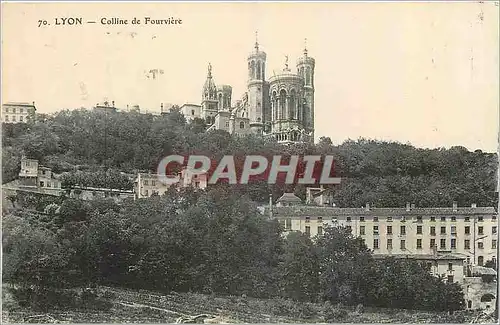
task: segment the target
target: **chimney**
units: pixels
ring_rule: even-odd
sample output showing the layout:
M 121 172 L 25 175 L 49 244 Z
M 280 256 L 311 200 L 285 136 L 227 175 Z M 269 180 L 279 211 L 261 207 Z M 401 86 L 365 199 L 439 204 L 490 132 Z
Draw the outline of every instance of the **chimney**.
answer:
M 410 202 L 407 202 L 406 205 L 406 211 L 410 211 L 411 210 L 411 206 Z
M 455 213 L 458 209 L 458 205 L 456 201 L 454 201 L 453 204 L 453 210 Z
M 366 211 L 370 211 L 370 204 L 368 203 L 366 203 L 365 209 Z
M 471 208 L 477 208 L 477 204 L 476 203 L 472 203 L 471 206 Z
M 115 107 L 115 103 L 116 102 L 112 101 L 112 107 Z

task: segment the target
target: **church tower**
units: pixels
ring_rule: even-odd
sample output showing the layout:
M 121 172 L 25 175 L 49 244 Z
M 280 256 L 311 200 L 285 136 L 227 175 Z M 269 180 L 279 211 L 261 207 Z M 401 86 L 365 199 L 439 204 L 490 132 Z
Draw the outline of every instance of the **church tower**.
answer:
M 218 107 L 217 90 L 215 83 L 212 76 L 212 67 L 210 62 L 208 66 L 208 71 L 207 78 L 204 85 L 202 94 L 201 113 L 201 117 L 204 119 L 207 126 L 214 124 L 216 115 L 218 111 Z
M 314 140 L 314 76 L 315 62 L 314 58 L 309 56 L 307 48 L 305 43 L 303 54 L 304 55 L 297 60 L 297 74 L 304 79 L 304 95 L 303 93 L 304 101 L 304 108 L 303 112 L 304 124 L 305 131 L 308 133 L 310 138 Z
M 247 84 L 248 96 L 248 111 L 249 125 L 252 132 L 256 134 L 262 134 L 263 131 L 266 101 L 268 94 L 266 94 L 265 70 L 266 62 L 266 53 L 260 50 L 258 40 L 256 39 L 254 50 L 248 57 L 248 80 Z

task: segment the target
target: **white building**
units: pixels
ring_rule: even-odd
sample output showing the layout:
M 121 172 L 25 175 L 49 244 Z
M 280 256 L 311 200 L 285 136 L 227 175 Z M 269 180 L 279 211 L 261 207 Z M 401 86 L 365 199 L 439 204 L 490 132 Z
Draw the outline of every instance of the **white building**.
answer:
M 13 102 L 9 102 L 2 105 L 2 122 L 7 123 L 25 123 L 34 117 L 36 113 L 35 103 Z
M 173 179 L 179 176 L 179 181 L 174 183 L 168 184 L 160 179 L 159 174 L 147 173 L 138 173 L 137 177 L 134 183 L 135 198 L 145 198 L 150 197 L 153 195 L 163 195 L 171 186 L 180 187 L 186 187 L 191 186 L 197 189 L 206 189 L 208 182 L 208 178 L 207 174 L 196 174 L 189 171 L 188 169 L 184 168 L 179 175 L 167 175 L 166 177 Z

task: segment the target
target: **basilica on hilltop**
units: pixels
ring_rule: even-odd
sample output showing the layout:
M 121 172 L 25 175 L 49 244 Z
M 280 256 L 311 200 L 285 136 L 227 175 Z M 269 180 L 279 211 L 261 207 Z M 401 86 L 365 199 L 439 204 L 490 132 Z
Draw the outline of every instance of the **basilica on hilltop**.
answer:
M 202 92 L 201 105 L 185 104 L 180 109 L 189 121 L 197 117 L 204 119 L 207 125 L 207 130 L 221 129 L 236 135 L 255 134 L 275 138 L 279 143 L 314 142 L 314 77 L 315 59 L 309 56 L 306 46 L 301 57 L 297 60 L 295 71 L 290 68 L 287 56 L 284 68 L 266 79 L 266 53 L 260 49 L 257 39 L 254 48 L 247 58 L 248 73 L 247 90 L 239 100 L 232 104 L 232 86 L 223 84 L 216 84 L 214 80 L 214 71 L 209 63 L 207 76 Z

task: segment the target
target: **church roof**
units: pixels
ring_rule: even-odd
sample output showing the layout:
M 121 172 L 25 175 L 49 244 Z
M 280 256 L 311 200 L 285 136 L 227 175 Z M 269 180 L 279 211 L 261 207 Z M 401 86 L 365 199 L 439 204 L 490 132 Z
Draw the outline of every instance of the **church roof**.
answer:
M 213 79 L 212 74 L 212 67 L 210 63 L 209 63 L 208 67 L 208 71 L 207 78 L 204 85 L 203 90 L 203 99 L 213 99 L 215 100 L 217 96 L 217 88 Z

